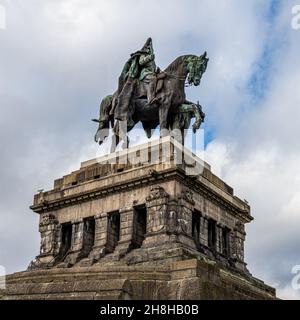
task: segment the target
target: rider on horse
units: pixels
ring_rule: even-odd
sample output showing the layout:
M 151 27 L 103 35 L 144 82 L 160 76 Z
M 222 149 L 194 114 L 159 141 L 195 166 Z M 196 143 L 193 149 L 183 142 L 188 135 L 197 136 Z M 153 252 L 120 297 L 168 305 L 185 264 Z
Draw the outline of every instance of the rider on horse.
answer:
M 119 79 L 118 94 L 118 102 L 115 109 L 110 112 L 114 112 L 115 119 L 122 121 L 128 121 L 129 126 L 132 121 L 131 117 L 131 113 L 129 109 L 130 101 L 137 81 L 142 81 L 145 85 L 147 93 L 147 99 L 149 104 L 152 104 L 155 100 L 155 80 L 157 69 L 155 62 L 155 57 L 152 44 L 152 40 L 150 37 L 146 42 L 142 49 L 132 54 L 130 58 L 126 63 L 124 67 L 121 75 Z

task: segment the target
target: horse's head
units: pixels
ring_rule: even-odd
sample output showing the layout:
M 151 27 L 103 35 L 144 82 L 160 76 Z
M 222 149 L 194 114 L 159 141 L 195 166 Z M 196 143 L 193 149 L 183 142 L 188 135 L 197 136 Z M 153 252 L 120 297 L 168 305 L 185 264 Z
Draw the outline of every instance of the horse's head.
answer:
M 206 71 L 209 58 L 207 58 L 207 53 L 205 52 L 204 54 L 198 57 L 199 56 L 189 56 L 186 61 L 187 61 L 188 79 L 188 83 L 192 85 L 199 86 L 201 81 L 202 76 L 205 72 Z

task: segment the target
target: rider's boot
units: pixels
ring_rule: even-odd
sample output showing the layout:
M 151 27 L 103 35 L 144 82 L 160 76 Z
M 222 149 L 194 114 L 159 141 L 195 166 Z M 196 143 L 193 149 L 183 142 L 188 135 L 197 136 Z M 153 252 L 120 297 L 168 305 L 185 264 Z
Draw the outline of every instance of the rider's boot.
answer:
M 155 79 L 151 81 L 148 88 L 147 93 L 148 103 L 146 104 L 151 105 L 157 102 L 158 100 L 155 95 L 156 87 L 156 79 Z

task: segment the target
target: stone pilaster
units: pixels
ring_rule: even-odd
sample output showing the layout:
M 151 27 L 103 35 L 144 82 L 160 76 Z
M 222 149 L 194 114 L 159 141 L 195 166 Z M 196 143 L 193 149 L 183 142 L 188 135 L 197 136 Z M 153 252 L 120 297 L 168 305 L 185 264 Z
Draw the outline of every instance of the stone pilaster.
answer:
M 143 243 L 143 247 L 147 247 L 154 246 L 158 244 L 164 243 L 169 240 L 167 233 L 167 224 L 168 208 L 169 196 L 163 188 L 159 186 L 151 187 L 150 195 L 146 198 L 147 216 L 147 231 L 145 239 Z
M 230 241 L 233 241 L 231 254 L 232 260 L 236 268 L 237 268 L 243 271 L 247 271 L 246 267 L 246 263 L 244 261 L 244 245 L 246 234 L 244 229 L 244 225 L 240 222 L 237 222 L 233 231 L 233 234 L 231 234 L 232 240 Z
M 53 266 L 55 262 L 55 258 L 57 254 L 58 241 L 59 237 L 59 225 L 54 214 L 47 213 L 40 216 L 40 220 L 39 229 L 41 236 L 40 254 L 30 264 L 29 269 L 33 269 L 41 267 Z
M 51 214 L 47 214 L 41 217 L 41 221 L 39 226 L 39 230 L 41 235 L 41 237 L 40 256 L 44 256 L 49 255 L 53 256 L 54 254 L 55 245 L 56 233 L 56 229 L 58 222 L 55 218 L 55 216 Z
M 235 257 L 236 246 L 235 245 L 235 232 L 232 230 L 230 230 L 229 237 L 229 255 L 230 259 L 234 259 Z
M 208 220 L 206 216 L 202 215 L 201 214 L 200 221 L 200 245 L 206 247 L 208 247 Z
M 108 220 L 107 213 L 103 213 L 96 216 L 95 217 L 95 234 L 94 245 L 89 255 L 88 260 L 89 260 L 91 264 L 97 261 L 104 256 L 106 251 L 107 237 Z
M 83 245 L 83 232 L 84 224 L 83 219 L 79 219 L 79 220 L 73 222 L 72 225 L 72 236 L 71 251 L 73 252 L 77 252 L 81 250 Z
M 133 241 L 134 218 L 134 211 L 133 207 L 129 208 L 125 208 L 120 210 L 120 238 L 118 242 L 118 244 L 115 250 L 114 254 L 118 256 L 119 260 L 122 257 L 132 249 Z
M 222 254 L 223 252 L 223 226 L 219 224 L 217 224 L 216 227 L 216 249 L 217 253 Z
M 72 234 L 71 247 L 69 252 L 64 261 L 66 264 L 73 265 L 81 258 L 81 253 L 83 246 L 83 238 L 84 222 L 82 218 L 81 219 L 73 221 L 72 222 Z
M 54 243 L 54 256 L 56 257 L 58 256 L 61 249 L 62 241 L 62 233 L 61 235 L 62 229 L 62 225 L 58 223 L 56 226 L 56 229 Z
M 194 208 L 195 203 L 193 199 L 193 195 L 192 191 L 187 188 L 184 188 L 181 193 L 182 194 L 178 197 L 178 201 L 177 224 L 177 231 L 176 229 L 177 237 L 177 241 L 193 249 L 196 249 L 196 245 L 194 240 L 192 236 L 192 219 Z
M 95 230 L 95 220 L 90 218 L 84 221 L 83 240 L 82 251 L 81 249 L 81 254 L 83 258 L 87 257 L 91 251 L 94 244 Z

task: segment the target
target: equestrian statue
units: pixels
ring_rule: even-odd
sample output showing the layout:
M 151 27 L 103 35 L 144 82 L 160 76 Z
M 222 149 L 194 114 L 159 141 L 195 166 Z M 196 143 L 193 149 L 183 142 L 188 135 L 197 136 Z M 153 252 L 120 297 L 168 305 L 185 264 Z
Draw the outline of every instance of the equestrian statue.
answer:
M 95 141 L 101 145 L 109 135 L 109 132 L 112 127 L 113 133 L 111 152 L 114 152 L 120 141 L 123 141 L 123 148 L 129 147 L 129 140 L 127 134 L 139 122 L 141 122 L 146 134 L 149 139 L 158 125 L 160 126 L 160 136 L 163 137 L 170 134 L 171 131 L 177 130 L 181 133 L 182 143 L 184 142 L 184 136 L 186 131 L 189 127 L 193 118 L 195 118 L 192 131 L 196 132 L 204 121 L 205 116 L 199 103 L 194 103 L 187 100 L 185 93 L 185 86 L 190 85 L 199 86 L 203 75 L 206 70 L 209 59 L 206 52 L 202 55 L 198 56 L 194 55 L 184 55 L 177 58 L 162 72 L 155 64 L 155 57 L 151 37 L 146 42 L 142 49 L 132 54 L 126 63 L 119 78 L 117 91 L 110 95 L 106 96 L 102 101 L 100 105 L 100 114 L 99 119 L 92 119 L 99 124 L 95 137 Z

